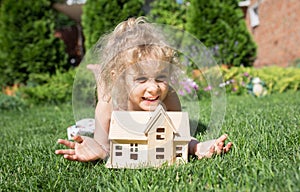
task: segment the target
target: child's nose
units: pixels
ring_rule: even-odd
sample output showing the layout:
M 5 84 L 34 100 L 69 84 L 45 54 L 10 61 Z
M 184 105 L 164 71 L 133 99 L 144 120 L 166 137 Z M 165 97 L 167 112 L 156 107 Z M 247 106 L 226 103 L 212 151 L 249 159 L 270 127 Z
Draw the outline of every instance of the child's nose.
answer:
M 149 80 L 147 87 L 147 91 L 153 94 L 153 93 L 157 93 L 160 89 L 159 84 L 154 80 Z

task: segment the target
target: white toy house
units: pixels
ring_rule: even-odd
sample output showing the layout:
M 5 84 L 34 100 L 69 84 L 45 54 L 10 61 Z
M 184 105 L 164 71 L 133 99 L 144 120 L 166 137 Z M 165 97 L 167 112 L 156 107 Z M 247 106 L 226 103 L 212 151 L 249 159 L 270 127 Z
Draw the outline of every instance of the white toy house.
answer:
M 189 120 L 187 112 L 166 112 L 160 104 L 154 112 L 138 111 L 113 111 L 111 118 L 109 137 L 110 143 L 110 156 L 106 165 L 109 168 L 130 168 L 153 167 L 158 167 L 166 163 L 169 165 L 180 162 L 187 162 L 188 158 L 188 144 L 191 139 L 190 132 Z

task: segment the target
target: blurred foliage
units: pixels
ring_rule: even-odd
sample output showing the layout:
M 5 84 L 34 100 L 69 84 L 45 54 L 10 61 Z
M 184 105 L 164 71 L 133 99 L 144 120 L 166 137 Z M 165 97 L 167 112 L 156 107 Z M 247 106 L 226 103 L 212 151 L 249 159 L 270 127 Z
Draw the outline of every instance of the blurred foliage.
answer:
M 85 38 L 85 49 L 87 50 L 93 46 L 98 40 L 101 36 L 111 31 L 116 25 L 130 17 L 135 17 L 139 16 L 143 14 L 142 8 L 144 1 L 142 0 L 113 0 L 109 1 L 105 0 L 88 0 L 83 7 L 82 22 L 83 29 L 83 33 Z
M 57 15 L 55 19 L 55 29 L 59 29 L 67 27 L 76 25 L 76 22 L 73 20 L 69 18 L 69 17 L 62 13 L 57 13 Z
M 18 83 L 26 83 L 30 74 L 46 73 L 53 74 L 58 70 L 61 71 L 68 68 L 67 57 L 64 44 L 60 39 L 54 37 L 54 33 L 56 12 L 52 9 L 50 0 L 42 0 L 36 1 L 34 0 L 18 1 L 3 0 L 0 9 L 0 45 L 1 49 L 0 56 L 0 68 L 1 72 L 0 81 L 0 86 L 11 85 Z
M 207 47 L 212 50 L 218 63 L 236 66 L 252 66 L 256 55 L 256 46 L 250 35 L 245 22 L 241 8 L 238 5 L 238 0 L 216 0 L 212 1 L 200 0 L 191 0 L 187 10 L 186 22 L 186 30 L 196 36 Z
M 219 86 L 225 88 L 227 93 L 230 94 L 238 95 L 253 94 L 253 80 L 258 78 L 261 82 L 260 83 L 266 90 L 266 94 L 270 94 L 281 93 L 288 91 L 300 91 L 300 68 L 296 68 L 292 67 L 286 68 L 275 66 L 261 68 L 245 67 L 234 67 L 228 68 L 223 66 L 221 69 L 223 76 L 224 81 Z M 199 88 L 198 87 L 197 93 L 199 98 L 204 97 L 210 97 L 210 90 L 215 88 L 208 84 L 203 74 L 206 71 L 194 70 L 191 77 L 197 84 Z
M 19 88 L 19 92 L 26 101 L 30 104 L 50 103 L 55 104 L 60 103 L 71 102 L 72 94 L 72 90 L 75 73 L 75 69 L 70 69 L 69 71 L 64 73 L 57 71 L 55 75 L 50 76 L 49 74 L 37 74 L 31 75 L 27 86 L 23 86 Z
M 187 4 L 184 3 L 182 4 L 177 3 L 176 0 L 166 0 L 162 1 L 156 0 L 157 1 L 153 1 L 150 5 L 151 9 L 147 16 L 152 21 L 156 23 L 165 24 L 173 26 L 178 28 L 179 29 L 184 30 L 186 21 L 186 14 Z
M 22 98 L 18 95 L 11 96 L 4 94 L 0 92 L 0 112 L 6 110 L 22 110 L 27 106 L 23 98 Z
M 233 67 L 229 69 L 224 68 L 222 69 L 224 77 L 224 83 L 229 82 L 226 86 L 228 92 L 236 94 L 242 94 L 247 92 L 247 86 L 253 78 L 258 77 L 263 81 L 267 89 L 268 94 L 277 93 L 281 93 L 289 90 L 294 91 L 300 91 L 300 68 L 288 67 L 290 68 L 285 68 L 274 66 L 270 67 L 259 68 L 239 67 Z

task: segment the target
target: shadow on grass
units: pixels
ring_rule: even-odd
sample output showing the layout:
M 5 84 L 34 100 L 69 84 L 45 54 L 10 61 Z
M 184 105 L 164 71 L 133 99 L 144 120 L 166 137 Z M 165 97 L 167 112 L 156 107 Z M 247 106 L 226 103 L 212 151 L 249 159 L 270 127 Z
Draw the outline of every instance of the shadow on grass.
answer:
M 207 125 L 206 125 L 199 121 L 194 120 L 190 120 L 191 134 L 191 136 L 195 136 L 200 134 L 201 135 L 205 134 L 205 132 L 206 132 L 208 128 Z M 193 129 L 193 127 L 196 127 L 196 129 Z

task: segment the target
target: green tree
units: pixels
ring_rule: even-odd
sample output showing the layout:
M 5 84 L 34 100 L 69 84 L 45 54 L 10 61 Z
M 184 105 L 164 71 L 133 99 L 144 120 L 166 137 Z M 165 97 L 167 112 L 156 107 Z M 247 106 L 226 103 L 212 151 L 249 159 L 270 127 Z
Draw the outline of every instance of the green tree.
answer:
M 55 13 L 49 0 L 35 0 L 17 1 L 3 0 L 0 9 L 0 45 L 1 49 L 0 56 L 0 68 L 1 72 L 0 81 L 1 86 L 14 84 L 15 83 L 26 83 L 26 82 L 31 74 L 46 73 L 54 74 L 56 70 L 62 70 L 67 67 L 67 56 L 65 52 L 65 47 L 63 43 L 60 39 L 54 37 L 55 19 Z
M 113 0 L 109 1 L 105 0 L 88 0 L 83 8 L 82 23 L 83 28 L 83 32 L 85 39 L 85 47 L 87 51 L 90 48 L 96 43 L 100 36 L 108 32 L 114 28 L 120 22 L 125 20 L 130 17 L 135 17 L 139 16 L 143 14 L 142 8 L 144 1 L 142 0 Z
M 238 0 L 215 0 L 211 1 L 201 0 L 191 0 L 190 5 L 187 11 L 187 20 L 186 29 L 193 34 L 209 48 L 213 51 L 214 55 L 219 63 L 227 64 L 237 66 L 243 65 L 244 66 L 252 66 L 256 55 L 256 46 L 246 26 L 242 11 L 238 5 Z
M 150 4 L 151 8 L 150 12 L 147 16 L 153 21 L 157 23 L 165 24 L 170 25 L 176 27 L 180 29 L 184 29 L 184 25 L 186 22 L 186 11 L 187 7 L 186 3 L 180 3 L 175 0 L 162 0 L 164 1 L 159 0 L 155 0 Z

